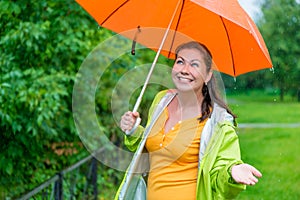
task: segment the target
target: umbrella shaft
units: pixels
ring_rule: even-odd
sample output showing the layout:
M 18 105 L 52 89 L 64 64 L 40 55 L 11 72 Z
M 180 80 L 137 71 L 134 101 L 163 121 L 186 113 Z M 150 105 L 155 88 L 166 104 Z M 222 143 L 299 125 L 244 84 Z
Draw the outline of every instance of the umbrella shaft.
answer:
M 166 32 L 165 32 L 158 50 L 154 59 L 152 63 L 151 67 L 149 71 L 146 79 L 144 83 L 143 87 L 137 100 L 134 107 L 133 112 L 136 112 L 138 109 L 142 100 L 142 98 L 144 94 L 146 88 L 148 84 L 152 74 L 155 66 L 157 62 L 159 55 L 162 49 L 168 34 L 171 26 L 172 24 L 178 9 L 180 4 L 181 0 L 178 0 L 178 2 L 175 9 L 171 19 L 168 25 Z

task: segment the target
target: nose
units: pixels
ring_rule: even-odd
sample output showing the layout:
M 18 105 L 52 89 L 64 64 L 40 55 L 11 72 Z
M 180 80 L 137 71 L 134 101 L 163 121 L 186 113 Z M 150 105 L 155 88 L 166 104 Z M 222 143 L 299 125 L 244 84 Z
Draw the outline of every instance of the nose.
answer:
M 180 73 L 189 73 L 190 71 L 189 66 L 190 68 L 190 63 L 186 62 L 185 62 L 182 67 L 180 71 L 182 72 Z

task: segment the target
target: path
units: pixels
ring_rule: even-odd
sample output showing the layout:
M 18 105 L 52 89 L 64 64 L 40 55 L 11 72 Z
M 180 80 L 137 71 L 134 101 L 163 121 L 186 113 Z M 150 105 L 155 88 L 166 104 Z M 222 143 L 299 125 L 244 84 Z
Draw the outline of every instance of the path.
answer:
M 238 128 L 300 128 L 300 123 L 240 123 L 239 125 L 238 123 Z

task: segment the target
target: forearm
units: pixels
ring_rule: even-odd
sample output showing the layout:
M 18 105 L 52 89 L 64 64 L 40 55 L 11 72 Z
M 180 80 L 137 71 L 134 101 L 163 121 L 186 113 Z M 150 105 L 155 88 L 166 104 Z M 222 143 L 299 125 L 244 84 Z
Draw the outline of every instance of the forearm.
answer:
M 232 199 L 236 197 L 240 192 L 246 188 L 245 185 L 237 183 L 232 179 L 231 172 L 231 168 L 236 165 L 243 163 L 241 159 L 240 152 L 240 148 L 237 136 L 234 129 L 229 127 L 225 127 L 223 133 L 224 133 L 224 137 L 220 146 L 217 156 L 210 173 L 211 179 L 211 185 L 213 190 L 219 198 L 220 197 L 227 199 Z

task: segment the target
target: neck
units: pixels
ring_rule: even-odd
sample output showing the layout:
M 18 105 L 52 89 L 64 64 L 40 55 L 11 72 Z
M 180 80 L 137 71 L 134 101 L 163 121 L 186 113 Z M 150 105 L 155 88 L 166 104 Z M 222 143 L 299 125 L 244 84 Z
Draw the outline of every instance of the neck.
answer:
M 177 91 L 178 93 L 177 98 L 178 96 L 178 103 L 182 110 L 183 109 L 190 108 L 194 108 L 198 110 L 199 109 L 201 109 L 201 106 L 204 98 L 202 94 L 202 92 L 198 92 L 190 91 L 187 92 Z
M 176 121 L 193 118 L 202 114 L 201 110 L 202 100 L 203 102 L 203 97 L 202 93 L 197 95 L 196 94 L 195 92 L 184 92 L 176 90 L 177 94 L 176 99 L 175 97 L 168 106 L 168 111 L 169 109 L 170 116 L 169 120 L 172 119 L 171 121 Z

